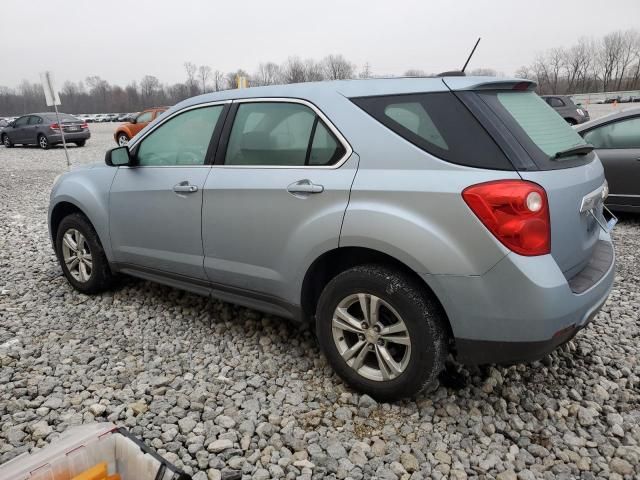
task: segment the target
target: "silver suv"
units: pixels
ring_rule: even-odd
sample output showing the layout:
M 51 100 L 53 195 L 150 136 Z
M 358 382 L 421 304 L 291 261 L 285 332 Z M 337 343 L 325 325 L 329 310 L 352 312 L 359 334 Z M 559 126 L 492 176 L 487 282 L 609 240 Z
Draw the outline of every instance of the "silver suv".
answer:
M 128 146 L 108 151 L 105 164 L 78 169 L 62 175 L 52 187 L 49 214 L 50 234 L 65 277 L 80 292 L 97 293 L 111 286 L 117 273 L 129 274 L 314 325 L 320 345 L 335 371 L 352 386 L 384 401 L 415 394 L 437 377 L 448 354 L 467 364 L 525 361 L 539 358 L 570 339 L 593 318 L 609 294 L 614 276 L 614 252 L 601 204 L 607 193 L 602 165 L 593 150 L 533 90 L 533 83 L 517 80 L 464 77 L 340 81 L 233 90 L 195 97 L 176 105 L 134 137 Z

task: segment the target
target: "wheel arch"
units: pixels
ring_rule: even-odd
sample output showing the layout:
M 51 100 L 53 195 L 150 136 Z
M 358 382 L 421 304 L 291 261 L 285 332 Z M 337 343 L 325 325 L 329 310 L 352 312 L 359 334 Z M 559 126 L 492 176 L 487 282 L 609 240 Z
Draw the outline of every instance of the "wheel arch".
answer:
M 454 338 L 453 331 L 443 303 L 437 295 L 431 285 L 413 269 L 393 256 L 378 250 L 364 247 L 347 246 L 333 249 L 325 252 L 316 259 L 307 270 L 303 279 L 300 297 L 301 314 L 304 322 L 312 322 L 321 292 L 330 280 L 340 273 L 357 265 L 370 264 L 376 264 L 390 267 L 402 271 L 407 274 L 427 291 L 437 303 L 441 311 L 450 340 Z
M 66 200 L 65 201 L 61 201 L 56 204 L 51 211 L 50 218 L 50 234 L 52 243 L 55 245 L 55 241 L 57 236 L 57 232 L 60 224 L 66 216 L 76 213 L 83 215 L 94 227 L 93 223 L 87 214 L 78 206 L 74 203 Z

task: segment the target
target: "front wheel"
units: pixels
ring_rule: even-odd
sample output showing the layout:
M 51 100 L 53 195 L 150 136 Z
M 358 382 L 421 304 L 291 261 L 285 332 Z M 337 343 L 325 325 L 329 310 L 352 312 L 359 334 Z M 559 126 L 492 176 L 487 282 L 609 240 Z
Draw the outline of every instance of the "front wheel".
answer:
M 12 148 L 14 145 L 9 138 L 9 137 L 7 134 L 3 134 L 2 137 L 2 141 L 3 145 L 7 148 Z
M 119 146 L 124 146 L 128 145 L 129 139 L 129 138 L 126 134 L 122 133 L 121 133 L 117 135 L 117 142 Z
M 59 225 L 56 236 L 56 253 L 65 276 L 71 285 L 77 290 L 86 294 L 94 294 L 108 289 L 113 281 L 113 275 L 111 271 L 105 254 L 96 232 L 88 220 L 82 214 L 71 214 L 64 218 Z
M 45 150 L 50 148 L 50 145 L 48 140 L 46 136 L 41 134 L 41 135 L 38 136 L 38 144 L 41 149 Z
M 429 292 L 413 278 L 400 271 L 377 265 L 365 265 L 352 268 L 338 275 L 327 284 L 319 299 L 316 316 L 316 328 L 320 345 L 330 364 L 341 378 L 355 388 L 379 400 L 390 401 L 413 395 L 435 381 L 443 368 L 447 353 L 447 337 L 444 314 Z

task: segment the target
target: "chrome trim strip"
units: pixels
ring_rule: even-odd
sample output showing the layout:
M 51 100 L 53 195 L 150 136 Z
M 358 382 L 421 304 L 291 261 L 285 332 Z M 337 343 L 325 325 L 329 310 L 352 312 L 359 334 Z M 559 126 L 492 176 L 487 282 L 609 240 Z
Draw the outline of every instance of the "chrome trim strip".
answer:
M 132 149 L 139 143 L 148 135 L 153 132 L 167 121 L 172 118 L 178 115 L 183 113 L 194 109 L 207 107 L 212 106 L 229 104 L 233 101 L 229 100 L 220 101 L 207 102 L 189 106 L 175 112 L 165 118 L 164 118 L 151 129 L 144 133 L 145 134 L 138 138 L 134 137 L 135 141 L 129 142 L 128 146 L 130 150 Z
M 609 193 L 609 197 L 627 197 L 636 198 L 640 198 L 640 195 L 632 194 L 617 194 Z

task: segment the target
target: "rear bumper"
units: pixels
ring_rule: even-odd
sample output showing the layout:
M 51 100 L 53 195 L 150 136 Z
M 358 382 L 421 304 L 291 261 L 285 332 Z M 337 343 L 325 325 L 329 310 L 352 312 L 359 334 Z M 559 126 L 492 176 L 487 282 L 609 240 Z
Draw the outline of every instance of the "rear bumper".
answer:
M 78 132 L 65 132 L 64 137 L 66 142 L 71 142 L 90 139 L 91 135 L 89 130 Z M 62 143 L 62 135 L 58 133 L 52 134 L 46 135 L 50 143 Z
M 432 286 L 443 304 L 451 325 L 455 339 L 457 360 L 465 364 L 510 363 L 539 359 L 570 339 L 594 318 L 606 300 L 613 285 L 615 270 L 615 259 L 613 253 L 608 268 L 604 268 L 588 289 L 576 294 L 551 255 L 536 257 L 525 257 L 510 253 L 488 272 L 481 276 L 425 276 L 425 281 Z M 602 232 L 600 240 L 610 245 L 610 237 Z

